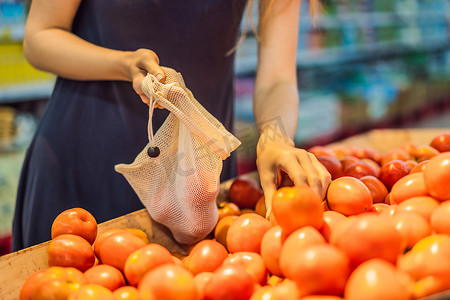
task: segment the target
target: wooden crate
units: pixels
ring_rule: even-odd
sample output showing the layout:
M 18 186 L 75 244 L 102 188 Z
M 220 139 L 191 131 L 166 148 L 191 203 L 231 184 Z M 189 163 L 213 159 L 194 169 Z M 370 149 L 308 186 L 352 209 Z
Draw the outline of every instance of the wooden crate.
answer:
M 17 252 L 0 257 L 0 300 L 18 299 L 20 289 L 27 277 L 36 271 L 48 267 L 47 260 L 47 249 L 49 241 Z M 368 146 L 383 152 L 387 151 L 408 141 L 414 141 L 420 144 L 429 144 L 432 138 L 442 131 L 450 129 L 401 129 L 373 130 L 367 133 L 354 136 L 330 145 L 339 145 Z M 98 226 L 99 233 L 112 228 L 139 228 L 146 232 L 150 241 L 160 244 L 164 246 L 173 253 L 186 254 L 188 246 L 179 245 L 174 240 L 169 230 L 162 225 L 153 221 L 146 210 L 143 209 L 103 223 Z M 221 188 L 218 196 L 217 201 L 221 201 L 227 199 L 227 192 L 233 180 L 231 180 L 221 183 Z M 428 298 L 425 300 L 437 300 L 450 299 L 450 294 L 448 292 Z M 254 179 L 258 178 L 257 172 L 244 175 Z
M 384 153 L 403 144 L 404 142 L 413 141 L 420 145 L 423 144 L 428 145 L 435 136 L 444 131 L 450 131 L 450 128 L 428 128 L 426 129 L 382 129 L 372 130 L 366 133 L 353 136 L 335 143 L 329 144 L 329 146 L 342 145 L 365 147 L 371 147 Z
M 0 257 L 0 300 L 17 300 L 22 286 L 26 279 L 33 273 L 42 269 L 48 268 L 48 259 L 47 250 L 49 242 L 46 242 Z M 176 243 L 170 231 L 164 226 L 152 220 L 146 209 L 143 209 L 111 220 L 98 225 L 98 232 L 99 234 L 109 229 L 116 228 L 137 228 L 143 230 L 147 235 L 151 242 L 160 244 L 167 248 L 171 253 L 176 253 L 186 255 L 189 246 Z M 221 183 L 220 191 L 216 201 L 221 201 L 226 199 L 228 190 L 232 180 Z M 256 180 L 258 178 L 256 172 L 245 175 Z

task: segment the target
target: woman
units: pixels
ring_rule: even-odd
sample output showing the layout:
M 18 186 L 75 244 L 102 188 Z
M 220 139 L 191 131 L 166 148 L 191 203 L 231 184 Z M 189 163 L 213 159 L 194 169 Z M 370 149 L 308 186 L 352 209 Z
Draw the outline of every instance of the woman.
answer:
M 77 206 L 87 209 L 101 222 L 144 208 L 124 177 L 114 171 L 114 165 L 120 162 L 131 162 L 147 143 L 148 107 L 139 100 L 149 103 L 141 89 L 143 78 L 149 73 L 164 81 L 164 73 L 159 64 L 170 67 L 182 74 L 187 86 L 204 107 L 231 131 L 233 123 L 233 56 L 226 53 L 236 45 L 239 28 L 246 0 L 120 1 L 96 0 L 33 0 L 25 29 L 24 50 L 28 61 L 36 68 L 59 75 L 54 90 L 26 157 L 20 182 L 13 227 L 13 249 L 17 250 L 49 239 L 52 220 L 65 209 Z M 323 197 L 330 179 L 329 175 L 311 154 L 294 147 L 293 139 L 297 124 L 298 112 L 298 95 L 296 81 L 296 57 L 300 0 L 276 0 L 260 5 L 262 24 L 260 31 L 259 60 L 255 85 L 254 108 L 256 123 L 261 124 L 257 163 L 266 199 L 271 199 L 281 170 L 285 171 L 296 184 L 308 183 Z M 221 180 L 236 176 L 233 160 L 226 159 Z M 159 110 L 154 117 L 157 129 L 167 116 L 167 111 Z M 275 120 L 284 129 L 275 135 L 272 124 Z

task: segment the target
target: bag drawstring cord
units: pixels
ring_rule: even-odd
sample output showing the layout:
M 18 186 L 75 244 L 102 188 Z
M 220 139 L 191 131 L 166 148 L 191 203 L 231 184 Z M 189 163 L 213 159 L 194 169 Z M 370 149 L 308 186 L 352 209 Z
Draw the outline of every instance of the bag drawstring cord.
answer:
M 153 112 L 158 101 L 156 98 L 152 98 L 154 99 L 150 99 L 149 112 L 148 133 L 149 143 L 149 147 L 147 151 L 147 154 L 152 158 L 158 157 L 160 153 L 160 151 L 159 147 L 155 146 L 155 142 L 154 139 L 152 122 Z

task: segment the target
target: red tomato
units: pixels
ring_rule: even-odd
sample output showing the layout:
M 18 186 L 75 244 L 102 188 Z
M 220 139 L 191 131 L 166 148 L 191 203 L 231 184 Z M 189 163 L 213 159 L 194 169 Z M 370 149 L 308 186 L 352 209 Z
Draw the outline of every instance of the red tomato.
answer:
M 302 297 L 301 300 L 343 300 L 343 298 L 342 297 L 327 295 L 312 295 L 310 296 Z
M 95 255 L 91 245 L 83 238 L 77 235 L 69 234 L 62 234 L 51 240 L 48 249 L 48 262 L 49 266 L 73 267 L 78 269 L 83 272 L 94 265 L 95 261 Z
M 369 212 L 374 212 L 380 214 L 385 210 L 389 208 L 389 205 L 385 203 L 374 203 L 369 210 Z
M 198 294 L 198 299 L 204 299 L 204 295 L 205 287 L 206 285 L 213 276 L 214 273 L 212 272 L 203 272 L 194 276 L 194 279 Z
M 255 213 L 247 213 L 240 216 L 233 222 L 229 228 L 226 239 L 227 245 L 228 250 L 232 253 L 243 251 L 247 251 L 259 253 L 260 251 L 261 241 L 266 231 L 268 231 L 272 226 L 268 220 L 261 216 Z
M 264 194 L 263 193 L 260 187 L 256 181 L 252 179 L 243 177 L 239 177 L 234 180 L 231 185 L 228 192 L 229 200 L 234 203 L 238 205 L 240 209 L 247 208 L 254 209 L 255 206 L 260 197 Z
M 391 205 L 388 205 L 388 207 L 382 210 L 380 214 L 380 215 L 388 217 L 390 217 L 394 215 L 397 208 L 397 205 L 395 204 Z
M 341 162 L 337 157 L 327 156 L 317 156 L 317 160 L 325 167 L 330 174 L 333 180 L 338 178 L 343 175 L 342 174 L 343 170 L 343 166 Z
M 420 215 L 424 217 L 427 222 L 429 221 L 431 215 L 435 209 L 439 206 L 439 202 L 433 198 L 428 196 L 420 196 L 418 197 L 413 197 L 406 200 L 397 205 L 396 211 L 404 211 L 413 212 Z
M 130 233 L 132 232 L 125 230 L 127 229 L 119 228 L 114 228 L 105 231 L 99 234 L 94 244 L 94 252 L 97 258 L 99 257 L 99 245 L 108 237 L 116 233 L 122 233 L 126 232 Z
M 408 160 L 405 162 L 409 170 L 413 170 L 418 164 L 418 162 L 414 160 Z M 411 174 L 411 171 L 410 172 Z
M 174 264 L 164 264 L 153 269 L 146 273 L 139 283 L 138 287 L 140 298 L 142 300 L 164 299 L 167 300 L 197 300 L 197 290 L 193 275 L 185 269 Z
M 295 258 L 294 257 L 290 264 L 286 269 L 281 268 L 286 277 L 296 282 L 298 288 L 301 296 L 312 295 L 339 295 L 343 293 L 346 281 L 350 273 L 349 262 L 348 258 L 342 251 L 331 245 L 324 243 L 305 246 L 299 249 Z
M 331 210 L 339 212 L 347 216 L 357 214 L 368 211 L 368 209 L 372 206 L 373 200 L 369 190 L 359 179 L 352 177 L 341 177 L 331 182 L 329 186 L 327 194 L 327 199 L 328 205 Z
M 432 158 L 428 163 L 423 173 L 423 175 L 426 187 L 430 195 L 441 201 L 446 201 L 444 200 L 450 199 L 450 152 L 444 152 Z
M 377 177 L 368 175 L 370 176 L 364 176 L 359 179 L 366 185 L 366 186 L 369 190 L 371 194 L 373 199 L 373 203 L 384 203 L 384 201 L 388 193 L 388 191 L 386 187 Z
M 443 132 L 434 137 L 430 143 L 430 146 L 436 149 L 440 152 L 445 152 L 450 151 L 450 131 L 445 131 L 447 132 Z
M 449 235 L 450 237 L 450 200 L 441 203 L 432 213 L 430 219 L 430 224 L 432 228 L 436 233 L 440 233 Z
M 19 297 L 20 300 L 32 300 L 35 289 L 42 283 L 49 280 L 54 279 L 60 279 L 71 285 L 71 290 L 76 290 L 81 286 L 87 283 L 86 279 L 81 271 L 77 269 L 70 267 L 67 268 L 63 267 L 51 267 L 36 272 L 29 276 L 24 283 L 21 289 Z M 59 282 L 58 286 L 64 290 L 65 286 L 64 282 Z M 48 290 L 50 287 L 44 288 L 46 287 L 40 289 Z M 51 286 L 52 284 L 48 285 Z
M 267 211 L 265 199 L 264 195 L 262 196 L 261 196 L 255 206 L 254 211 L 256 213 L 262 216 L 262 217 L 266 217 L 267 213 Z
M 313 154 L 317 157 L 321 156 L 336 157 L 336 155 L 332 149 L 326 146 L 316 145 L 311 147 L 307 150 L 307 151 Z
M 272 209 L 276 220 L 286 234 L 290 233 L 301 227 L 309 225 L 319 229 L 322 225 L 323 209 L 321 205 L 322 200 L 318 194 L 313 189 L 307 185 L 300 185 L 302 186 L 286 187 L 278 189 L 273 196 L 272 203 Z
M 105 287 L 112 291 L 116 290 L 116 289 L 125 285 L 125 280 L 123 274 L 116 268 L 112 266 L 108 265 L 101 264 L 92 267 L 85 271 L 84 275 L 88 283 L 93 284 L 97 284 Z
M 214 236 L 217 242 L 221 244 L 225 247 L 227 247 L 226 243 L 226 239 L 229 228 L 234 221 L 239 217 L 235 215 L 230 215 L 232 216 L 226 216 L 219 220 L 215 228 L 214 232 Z
M 413 141 L 407 141 L 403 143 L 397 148 L 399 148 L 405 151 L 411 155 L 418 145 L 417 142 Z
M 439 154 L 440 152 L 434 148 L 428 145 L 420 145 L 414 150 L 413 155 L 417 162 L 419 162 L 419 163 L 424 161 L 429 160 L 433 157 Z
M 113 293 L 108 289 L 100 285 L 94 284 L 88 284 L 81 287 L 77 291 L 73 293 L 69 296 L 68 300 L 95 300 L 99 299 L 106 300 L 114 300 L 113 295 Z
M 72 234 L 80 236 L 88 241 L 92 245 L 96 239 L 97 233 L 97 223 L 95 218 L 89 212 L 84 209 L 80 208 L 73 208 L 64 211 L 57 216 L 53 222 L 51 230 L 52 239 L 62 234 Z
M 361 162 L 350 164 L 349 166 L 345 167 L 342 173 L 342 176 L 348 176 L 358 178 L 358 179 L 365 176 L 375 176 L 379 175 L 377 169 L 373 166 L 362 161 L 359 161 Z
M 44 275 L 39 277 L 35 282 L 34 290 L 29 290 L 32 294 L 30 299 L 36 300 L 43 299 L 65 299 L 72 293 L 77 290 L 87 282 L 82 272 L 77 269 L 70 267 L 66 268 L 62 267 L 50 267 L 44 271 Z
M 42 270 L 37 271 L 29 276 L 25 281 L 21 288 L 19 296 L 19 300 L 32 300 L 32 298 L 33 292 L 35 288 L 43 278 L 46 271 L 46 269 Z
M 376 161 L 377 159 L 381 159 L 381 155 L 377 150 L 367 147 L 358 147 L 354 149 L 353 155 L 356 157 L 360 159 L 370 159 Z
M 396 228 L 401 236 L 403 241 L 402 246 L 402 252 L 410 250 L 418 241 L 431 234 L 431 228 L 426 219 L 422 216 L 418 214 L 412 212 L 404 211 L 397 210 L 392 217 L 393 222 Z
M 393 160 L 397 160 L 406 161 L 410 159 L 411 159 L 411 155 L 406 151 L 400 148 L 396 148 L 389 151 L 384 155 L 382 157 L 381 162 L 381 166 L 383 166 L 387 163 Z
M 206 283 L 204 293 L 204 300 L 225 300 L 229 299 L 238 300 L 248 300 L 253 293 L 254 287 L 254 283 L 253 279 L 243 267 L 238 265 L 226 265 L 216 270 L 210 280 Z
M 405 161 L 397 160 L 392 160 L 383 165 L 380 169 L 378 174 L 378 178 L 382 181 L 388 190 L 391 190 L 392 186 L 401 178 L 409 174 L 409 169 Z
M 346 156 L 350 156 L 353 154 L 354 150 L 354 148 L 344 145 L 332 145 L 334 146 L 330 146 L 330 148 L 335 154 L 339 159 L 341 159 Z
M 117 268 L 123 272 L 125 263 L 129 255 L 135 251 L 147 245 L 143 240 L 131 233 L 127 231 L 121 231 L 119 230 L 114 233 L 109 235 L 104 238 L 99 239 L 94 246 L 97 250 L 98 255 L 97 258 L 104 264 L 108 264 L 113 266 Z
M 254 283 L 262 285 L 266 284 L 267 278 L 267 270 L 263 259 L 260 254 L 253 252 L 237 252 L 239 253 L 234 253 L 224 260 L 223 266 L 234 265 L 238 265 L 243 267 L 250 275 L 253 279 Z
M 450 288 L 450 276 L 427 276 L 415 282 L 413 286 L 413 299 L 424 299 L 425 297 L 432 296 L 441 292 L 447 291 L 447 295 Z M 443 293 L 442 297 L 446 297 Z M 439 298 L 440 296 L 435 295 Z
M 139 294 L 138 289 L 132 286 L 124 286 L 115 290 L 113 293 L 114 300 L 139 300 Z
M 430 160 L 427 160 L 423 161 L 419 163 L 414 167 L 411 169 L 410 174 L 415 173 L 422 172 L 424 171 L 426 166 L 429 161 Z
M 429 276 L 439 276 L 450 277 L 450 237 L 443 234 L 435 234 L 426 237 L 416 243 L 412 249 L 398 259 L 397 265 L 399 269 L 409 274 L 415 280 Z
M 280 300 L 285 300 L 300 299 L 300 295 L 298 289 L 296 285 L 293 281 L 285 278 L 282 282 L 273 286 L 264 286 L 256 290 L 250 299 L 251 300 L 269 300 L 273 299 Z
M 268 230 L 264 235 L 261 242 L 261 247 L 260 252 L 266 266 L 270 273 L 277 276 L 283 276 L 279 267 L 279 259 L 283 242 L 284 242 L 285 236 L 282 231 L 282 229 L 278 224 Z
M 379 171 L 381 167 L 378 162 L 372 159 L 367 158 L 364 158 L 360 160 L 365 163 L 374 167 L 376 172 L 375 175 L 376 176 L 378 176 L 379 172 Z
M 218 218 L 219 221 L 226 216 L 235 215 L 235 216 L 239 216 L 241 212 L 240 211 L 239 207 L 235 203 L 226 201 L 223 201 L 217 204 L 217 205 L 219 217 Z
M 142 278 L 148 271 L 153 269 L 161 265 L 168 263 L 173 263 L 173 258 L 171 253 L 165 248 L 159 244 L 151 243 L 130 253 L 125 262 L 124 267 L 124 274 L 130 285 L 137 286 L 139 282 Z
M 375 258 L 364 262 L 353 271 L 348 280 L 345 290 L 345 299 L 353 300 L 362 299 L 369 300 L 390 299 L 407 300 L 411 299 L 411 294 L 409 290 L 410 282 L 409 277 L 396 269 L 394 265 L 384 260 Z
M 332 211 L 325 211 L 323 217 L 324 222 L 322 227 L 320 230 L 320 232 L 323 236 L 327 242 L 329 242 L 331 237 L 332 233 L 340 222 L 344 221 L 347 217 L 342 214 L 338 212 Z
M 398 204 L 406 200 L 414 197 L 423 196 L 428 196 L 428 192 L 425 186 L 423 173 L 412 173 L 414 174 L 409 174 L 405 176 L 396 182 L 392 188 L 390 195 L 391 204 Z
M 228 252 L 224 246 L 218 242 L 214 240 L 210 240 L 206 239 L 199 242 L 191 249 L 188 256 L 184 259 L 184 263 L 187 269 L 194 275 L 203 272 L 212 272 L 216 270 L 224 261 L 228 256 Z
M 340 227 L 343 226 L 341 231 L 334 237 L 332 235 L 331 243 L 335 245 L 345 253 L 349 257 L 352 268 L 356 267 L 363 262 L 373 258 L 382 258 L 394 264 L 401 251 L 402 239 L 400 234 L 395 227 L 391 219 L 384 216 L 371 213 L 366 213 L 348 219 L 340 224 Z
M 134 235 L 141 239 L 146 244 L 150 243 L 147 235 L 143 230 L 136 228 L 124 228 L 125 230 L 130 232 Z
M 355 163 L 361 163 L 361 160 L 358 158 L 352 155 L 349 155 L 342 157 L 340 160 L 343 167 L 343 169 L 344 169 L 351 165 Z
M 279 267 L 283 275 L 287 277 L 292 279 L 296 271 L 292 269 L 294 268 L 292 264 L 297 258 L 298 252 L 303 248 L 311 245 L 320 244 L 325 244 L 326 242 L 323 236 L 314 228 L 310 226 L 306 226 L 295 231 L 287 237 L 282 245 L 279 261 Z
M 68 299 L 69 295 L 77 291 L 81 286 L 77 285 L 73 285 L 72 283 L 65 280 L 61 278 L 52 278 L 42 282 L 34 289 L 32 297 L 33 300 L 55 299 L 59 300 Z

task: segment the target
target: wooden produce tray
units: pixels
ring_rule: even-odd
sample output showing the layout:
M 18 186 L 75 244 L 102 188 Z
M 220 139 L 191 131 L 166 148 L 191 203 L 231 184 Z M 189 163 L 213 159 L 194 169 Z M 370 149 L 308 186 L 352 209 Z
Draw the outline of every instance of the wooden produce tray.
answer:
M 42 269 L 48 268 L 48 261 L 47 249 L 49 242 L 45 242 L 16 252 L 14 252 L 0 257 L 0 300 L 17 300 L 22 286 L 26 279 L 33 273 Z M 98 225 L 98 234 L 113 228 L 137 228 L 143 230 L 147 235 L 150 241 L 164 246 L 172 253 L 187 255 L 188 245 L 181 245 L 176 242 L 168 229 L 164 226 L 152 220 L 146 209 L 142 209 L 131 213 L 105 222 Z M 226 199 L 228 190 L 233 180 L 222 182 L 217 200 L 218 202 Z M 244 175 L 257 180 L 257 172 Z
M 47 260 L 47 253 L 48 241 L 40 244 L 0 257 L 0 300 L 17 300 L 20 290 L 25 280 L 33 273 L 37 271 L 48 267 Z M 433 137 L 442 132 L 450 129 L 450 128 L 437 128 L 435 129 L 397 129 L 373 130 L 366 133 L 357 135 L 329 145 L 348 145 L 364 147 L 371 147 L 380 151 L 383 153 L 408 141 L 413 141 L 419 144 L 429 144 Z M 112 228 L 138 228 L 146 232 L 150 241 L 164 246 L 171 252 L 185 255 L 189 246 L 184 246 L 176 243 L 168 229 L 164 226 L 152 220 L 146 210 L 144 209 L 116 218 L 98 225 L 98 234 Z M 233 180 L 229 180 L 222 183 L 217 201 L 227 200 L 227 192 Z M 445 293 L 437 294 L 426 298 L 426 300 L 439 300 L 450 299 L 450 291 Z M 253 172 L 243 175 L 258 180 L 258 174 Z
M 399 146 L 406 142 L 411 141 L 415 142 L 419 145 L 428 145 L 435 136 L 444 131 L 450 131 L 450 128 L 428 128 L 424 129 L 378 129 L 369 131 L 366 133 L 353 136 L 331 144 L 328 146 L 343 145 L 362 147 L 370 147 L 385 153 L 390 150 Z

